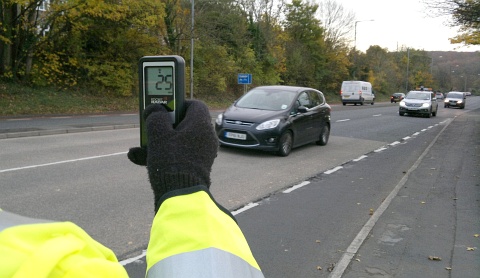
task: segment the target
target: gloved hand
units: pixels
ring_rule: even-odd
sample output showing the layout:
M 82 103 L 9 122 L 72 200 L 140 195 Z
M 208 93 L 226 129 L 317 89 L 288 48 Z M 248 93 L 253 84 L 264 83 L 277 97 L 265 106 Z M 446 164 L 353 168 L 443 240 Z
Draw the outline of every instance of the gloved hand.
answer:
M 210 115 L 208 109 L 204 103 L 196 100 L 186 100 L 185 105 L 185 118 L 173 129 L 170 116 L 165 108 L 158 104 L 148 106 L 145 110 L 143 115 L 146 120 L 147 136 L 148 136 L 147 149 L 137 147 L 129 149 L 128 158 L 135 164 L 147 166 L 149 178 L 155 197 L 155 212 L 159 210 L 160 198 L 166 193 L 173 190 L 185 188 L 197 185 L 205 185 L 208 189 L 211 183 L 210 178 L 211 169 L 218 150 L 218 140 L 213 128 Z

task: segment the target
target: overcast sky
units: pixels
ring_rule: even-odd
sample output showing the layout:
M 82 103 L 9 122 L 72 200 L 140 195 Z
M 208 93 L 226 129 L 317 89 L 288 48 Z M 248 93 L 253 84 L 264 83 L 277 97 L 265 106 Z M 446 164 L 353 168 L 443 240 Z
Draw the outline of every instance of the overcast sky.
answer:
M 457 44 L 453 45 L 449 43 L 449 38 L 454 37 L 457 33 L 457 29 L 447 27 L 445 23 L 449 18 L 429 16 L 425 9 L 425 5 L 420 0 L 336 0 L 334 1 L 343 6 L 346 11 L 351 11 L 355 13 L 357 21 L 366 20 L 375 20 L 373 21 L 365 21 L 357 23 L 356 45 L 357 49 L 364 52 L 371 45 L 378 45 L 391 51 L 395 51 L 402 46 L 429 51 L 480 51 L 480 46 L 471 47 L 467 47 Z M 354 32 L 352 32 L 352 47 L 354 43 Z

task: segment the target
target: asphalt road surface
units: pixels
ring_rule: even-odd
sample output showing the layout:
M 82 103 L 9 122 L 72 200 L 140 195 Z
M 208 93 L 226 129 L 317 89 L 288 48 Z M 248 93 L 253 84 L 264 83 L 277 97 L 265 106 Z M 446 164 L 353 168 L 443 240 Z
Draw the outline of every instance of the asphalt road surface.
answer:
M 479 233 L 479 145 L 480 97 L 469 97 L 466 109 L 447 109 L 440 105 L 437 117 L 429 118 L 398 116 L 398 105 L 388 103 L 360 106 L 332 106 L 332 132 L 328 146 L 309 145 L 294 150 L 288 157 L 281 158 L 268 153 L 227 148 L 221 148 L 213 167 L 211 191 L 220 203 L 234 212 L 266 277 L 477 277 L 480 272 L 478 241 L 473 235 Z M 153 195 L 149 187 L 145 168 L 134 165 L 126 158 L 127 149 L 138 144 L 138 116 L 134 114 L 117 115 L 94 115 L 87 117 L 20 118 L 0 120 L 0 203 L 2 209 L 32 217 L 75 222 L 96 239 L 111 248 L 126 267 L 132 277 L 144 277 L 144 251 L 148 242 L 150 223 L 153 217 Z M 428 256 L 441 257 L 442 261 L 428 260 Z

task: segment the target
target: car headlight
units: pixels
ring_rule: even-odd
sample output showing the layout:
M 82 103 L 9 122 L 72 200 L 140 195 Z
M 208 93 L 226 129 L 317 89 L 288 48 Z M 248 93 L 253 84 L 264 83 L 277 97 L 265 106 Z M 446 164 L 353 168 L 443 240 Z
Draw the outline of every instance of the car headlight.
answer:
M 220 125 L 218 126 L 222 125 L 223 119 L 223 114 L 219 114 L 216 119 L 215 121 L 217 125 Z
M 280 119 L 273 119 L 275 120 L 270 120 L 262 123 L 256 127 L 257 130 L 261 130 L 272 129 L 276 127 L 277 127 L 280 122 Z
M 403 107 L 406 107 L 405 101 L 402 100 L 399 105 Z
M 430 104 L 428 103 L 423 103 L 422 106 L 422 108 L 426 108 L 430 107 Z
M 457 103 L 462 103 L 464 101 L 462 100 L 458 100 Z
M 446 99 L 445 98 L 444 103 L 448 103 L 450 101 Z

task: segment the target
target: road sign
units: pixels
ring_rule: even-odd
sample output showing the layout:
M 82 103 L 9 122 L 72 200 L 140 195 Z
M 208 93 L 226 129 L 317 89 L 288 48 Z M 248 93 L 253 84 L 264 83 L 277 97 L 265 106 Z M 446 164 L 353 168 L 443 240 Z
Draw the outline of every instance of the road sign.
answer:
M 238 74 L 238 84 L 251 84 L 252 82 L 252 74 L 243 73 L 239 73 L 241 74 Z

